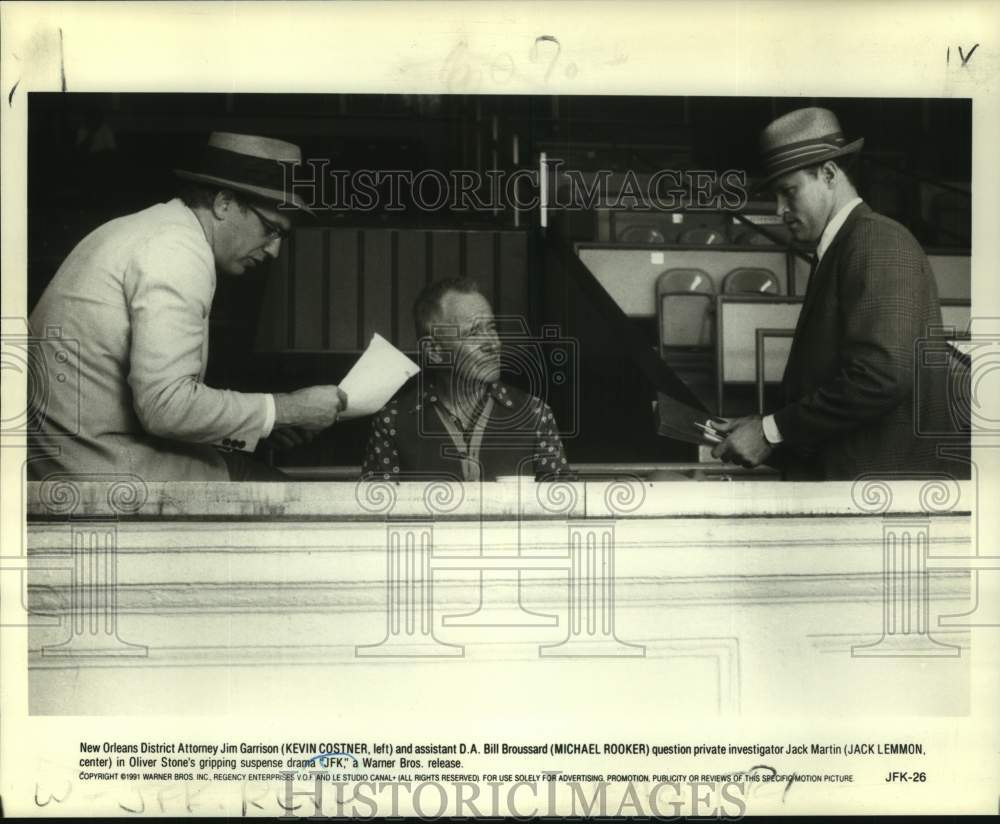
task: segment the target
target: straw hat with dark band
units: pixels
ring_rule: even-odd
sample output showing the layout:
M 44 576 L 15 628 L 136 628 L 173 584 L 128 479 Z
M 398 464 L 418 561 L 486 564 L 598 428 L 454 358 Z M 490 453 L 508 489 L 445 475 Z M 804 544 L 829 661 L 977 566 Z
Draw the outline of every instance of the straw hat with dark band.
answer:
M 761 185 L 766 186 L 784 174 L 858 152 L 864 144 L 863 137 L 847 144 L 834 113 L 826 109 L 813 107 L 793 111 L 777 119 L 764 129 L 760 138 L 760 148 L 767 178 Z
M 210 137 L 197 170 L 174 169 L 174 173 L 181 178 L 229 189 L 279 203 L 289 203 L 311 215 L 313 211 L 296 193 L 286 193 L 286 166 L 288 166 L 288 181 L 292 179 L 292 167 L 302 163 L 301 150 L 297 145 L 272 138 L 215 131 Z

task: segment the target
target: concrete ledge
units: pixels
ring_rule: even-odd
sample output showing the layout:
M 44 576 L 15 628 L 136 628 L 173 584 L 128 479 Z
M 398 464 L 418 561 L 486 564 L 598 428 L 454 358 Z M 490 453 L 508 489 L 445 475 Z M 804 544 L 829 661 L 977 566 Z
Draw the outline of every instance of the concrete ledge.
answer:
M 262 520 L 269 521 L 426 519 L 441 521 L 519 520 L 601 518 L 851 516 L 918 515 L 968 515 L 975 507 L 975 487 L 970 482 L 936 477 L 918 480 L 861 479 L 852 483 L 714 482 L 680 482 L 608 481 L 536 483 L 528 478 L 496 483 L 420 482 L 296 483 L 146 483 L 136 476 L 122 475 L 99 480 L 60 476 L 26 484 L 26 512 L 29 521 L 101 518 L 160 520 Z

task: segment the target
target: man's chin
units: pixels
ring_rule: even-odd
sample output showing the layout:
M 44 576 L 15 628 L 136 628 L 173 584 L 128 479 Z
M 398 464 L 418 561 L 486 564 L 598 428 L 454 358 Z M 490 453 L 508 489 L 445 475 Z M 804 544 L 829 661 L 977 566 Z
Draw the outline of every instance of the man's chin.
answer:
M 795 224 L 787 224 L 793 240 L 801 244 L 813 244 L 818 242 L 819 236 L 813 236 L 804 224 L 797 223 Z
M 245 262 L 234 262 L 223 266 L 219 267 L 224 275 L 231 276 L 238 276 L 243 274 L 247 271 L 248 267 Z

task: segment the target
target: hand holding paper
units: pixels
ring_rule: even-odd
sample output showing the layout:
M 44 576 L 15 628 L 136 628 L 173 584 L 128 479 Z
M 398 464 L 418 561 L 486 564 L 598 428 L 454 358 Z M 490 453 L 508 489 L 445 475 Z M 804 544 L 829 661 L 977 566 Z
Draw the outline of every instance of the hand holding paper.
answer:
M 339 385 L 348 397 L 348 407 L 338 416 L 342 421 L 374 414 L 386 404 L 404 383 L 420 371 L 419 366 L 376 332 L 367 348 Z

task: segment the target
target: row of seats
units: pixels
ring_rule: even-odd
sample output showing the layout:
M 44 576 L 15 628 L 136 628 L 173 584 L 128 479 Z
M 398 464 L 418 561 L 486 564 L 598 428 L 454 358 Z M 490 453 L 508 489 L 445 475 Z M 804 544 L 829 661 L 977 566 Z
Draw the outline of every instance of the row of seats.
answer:
M 715 385 L 715 411 L 720 415 L 745 414 L 750 411 L 745 405 L 749 399 L 745 394 L 727 400 L 727 387 L 756 386 L 756 407 L 760 412 L 765 406 L 765 385 L 780 382 L 802 306 L 802 298 L 780 294 L 776 280 L 769 270 L 743 267 L 732 271 L 721 281 L 721 292 L 717 294 L 705 272 L 697 269 L 673 269 L 662 273 L 657 283 L 660 354 L 701 397 Z M 967 339 L 972 307 L 968 301 L 951 300 L 941 306 L 942 328 L 933 334 L 944 334 L 951 340 Z
M 676 231 L 670 231 L 663 226 L 649 225 L 627 225 L 616 228 L 617 238 L 620 243 L 643 245 L 692 245 L 696 246 L 737 245 L 769 246 L 777 243 L 786 244 L 790 241 L 790 234 L 784 225 L 771 225 L 766 228 L 774 240 L 750 227 L 743 226 L 723 227 L 698 227 Z
M 787 245 L 792 241 L 788 229 L 780 222 L 765 224 L 766 234 L 742 223 L 728 225 L 684 227 L 672 225 L 668 219 L 651 220 L 645 219 L 637 220 L 634 215 L 623 215 L 615 218 L 613 236 L 604 239 L 626 244 L 643 245 L 688 245 L 701 246 L 724 245 L 750 245 L 754 246 Z M 933 198 L 929 207 L 930 213 L 925 230 L 932 245 L 950 247 L 966 242 L 970 232 L 971 214 L 967 200 L 963 200 L 961 195 L 946 193 Z M 893 212 L 893 208 L 883 210 Z
M 712 347 L 714 340 L 714 316 L 716 289 L 710 276 L 703 270 L 695 268 L 672 268 L 663 272 L 656 281 L 656 301 L 661 352 L 678 347 Z M 778 279 L 772 271 L 762 268 L 739 267 L 729 272 L 722 280 L 721 294 L 739 295 L 776 296 L 782 293 Z

